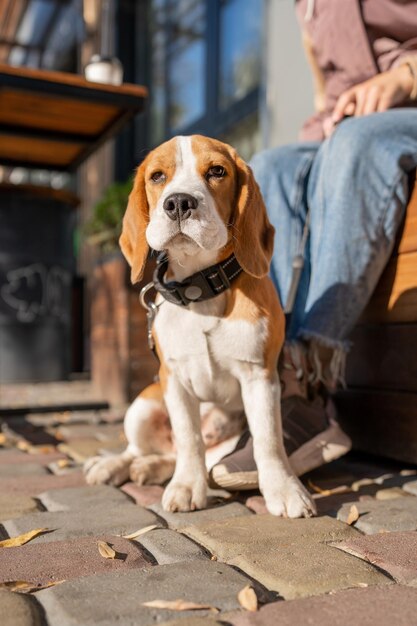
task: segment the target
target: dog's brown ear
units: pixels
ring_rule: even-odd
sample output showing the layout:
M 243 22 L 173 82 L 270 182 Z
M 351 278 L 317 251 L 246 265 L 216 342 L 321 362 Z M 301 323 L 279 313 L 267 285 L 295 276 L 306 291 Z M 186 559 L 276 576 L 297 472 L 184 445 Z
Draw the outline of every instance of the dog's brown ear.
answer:
M 120 246 L 125 257 L 131 267 L 131 279 L 132 283 L 138 283 L 142 277 L 149 249 L 146 237 L 146 230 L 149 220 L 149 207 L 146 194 L 144 172 L 144 166 L 143 164 L 138 168 L 134 183 L 133 188 L 130 194 L 127 208 L 123 220 L 122 232 L 119 241 Z
M 250 168 L 236 153 L 235 159 L 237 174 L 237 197 L 234 212 L 233 228 L 234 236 L 234 251 L 237 259 L 245 272 L 257 278 L 267 275 L 273 251 L 274 237 L 275 230 L 269 221 L 265 205 L 261 193 Z

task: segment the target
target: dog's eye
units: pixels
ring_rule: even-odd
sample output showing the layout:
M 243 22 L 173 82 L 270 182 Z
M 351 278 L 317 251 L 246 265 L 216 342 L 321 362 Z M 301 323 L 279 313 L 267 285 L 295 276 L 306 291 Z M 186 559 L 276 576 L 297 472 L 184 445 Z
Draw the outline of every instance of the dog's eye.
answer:
M 161 171 L 155 171 L 151 176 L 151 180 L 156 183 L 160 183 L 165 182 L 166 178 L 165 174 Z
M 206 178 L 208 179 L 212 177 L 217 178 L 221 178 L 225 176 L 226 174 L 225 168 L 219 165 L 214 166 L 210 167 L 206 174 Z

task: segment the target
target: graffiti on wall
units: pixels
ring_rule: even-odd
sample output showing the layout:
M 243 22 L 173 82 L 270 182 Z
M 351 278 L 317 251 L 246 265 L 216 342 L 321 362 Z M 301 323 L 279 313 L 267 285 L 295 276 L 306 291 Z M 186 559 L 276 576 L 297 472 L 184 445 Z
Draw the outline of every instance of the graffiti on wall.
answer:
M 51 315 L 63 322 L 67 322 L 70 315 L 69 305 L 68 290 L 71 283 L 71 273 L 63 268 L 56 266 L 47 267 L 40 263 L 36 263 L 12 269 L 6 272 L 4 281 L 0 288 L 0 301 L 7 305 L 8 315 L 13 310 L 17 320 L 23 323 L 29 323 L 35 321 L 39 317 Z

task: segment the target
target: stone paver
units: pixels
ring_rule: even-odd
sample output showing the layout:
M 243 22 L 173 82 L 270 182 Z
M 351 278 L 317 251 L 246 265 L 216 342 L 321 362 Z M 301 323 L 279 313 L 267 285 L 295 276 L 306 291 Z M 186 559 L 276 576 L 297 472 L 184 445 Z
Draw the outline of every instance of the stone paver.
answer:
M 371 563 L 389 574 L 398 582 L 417 586 L 417 532 L 412 531 L 410 532 L 395 532 L 378 534 L 366 536 L 353 537 L 342 542 L 332 544 L 336 547 L 348 553 L 363 559 Z
M 237 567 L 270 589 L 276 591 L 286 599 L 319 594 L 362 584 L 370 585 L 388 583 L 389 579 L 368 564 L 349 555 L 339 558 L 341 552 L 326 544 L 331 541 L 346 539 L 359 534 L 354 529 L 328 517 L 290 520 L 276 517 L 267 514 L 230 519 L 190 527 L 182 531 L 188 536 L 205 547 L 219 559 Z
M 104 443 L 95 438 L 85 438 L 83 439 L 75 439 L 67 443 L 62 443 L 57 446 L 60 451 L 65 454 L 78 463 L 83 463 L 90 457 L 98 455 L 100 450 L 103 446 Z
M 388 500 L 395 499 L 403 497 L 406 497 L 410 495 L 403 489 L 399 487 L 392 487 L 384 489 L 378 490 L 375 495 L 376 500 Z
M 105 572 L 123 571 L 150 566 L 151 562 L 138 543 L 109 535 L 97 537 L 82 537 L 68 541 L 51 542 L 42 544 L 29 543 L 21 547 L 3 550 L 0 561 L 0 582 L 19 580 L 27 581 L 35 585 L 43 585 L 54 582 Z M 100 555 L 97 544 L 99 540 L 106 541 L 118 553 L 119 558 L 107 559 Z
M 404 491 L 413 495 L 417 496 L 417 480 L 414 480 L 409 482 L 403 486 Z
M 20 464 L 4 464 L 0 465 L 0 478 L 11 478 L 18 477 L 37 476 L 48 475 L 49 473 L 47 469 L 40 464 L 32 463 L 24 463 Z
M 33 597 L 24 596 L 23 594 L 15 593 L 4 589 L 0 591 L 0 621 L 2 626 L 41 626 L 43 622 L 42 616 L 43 612 L 41 608 Z
M 102 441 L 107 441 L 115 439 L 120 441 L 123 437 L 123 425 L 119 424 L 100 424 L 102 425 L 84 423 L 82 424 L 62 425 L 55 430 L 57 438 L 69 441 L 76 439 L 93 438 Z
M 198 560 L 181 564 L 161 565 L 146 569 L 86 577 L 64 583 L 37 593 L 37 599 L 45 607 L 49 626 L 69 626 L 76 625 L 113 626 L 118 623 L 127 626 L 143 626 L 179 618 L 178 612 L 144 607 L 142 602 L 154 600 L 175 600 L 180 598 L 197 603 L 211 605 L 223 611 L 228 611 L 238 608 L 237 594 L 249 582 L 246 577 L 226 565 L 207 561 Z M 208 611 L 198 611 L 197 618 L 208 613 Z M 187 611 L 180 615 L 186 617 L 194 613 Z
M 141 486 L 136 484 L 132 482 L 128 482 L 121 487 L 121 490 L 127 494 L 134 499 L 137 504 L 147 507 L 160 502 L 164 491 L 163 487 L 155 485 L 156 486 L 149 486 L 145 485 Z
M 26 495 L 35 497 L 39 494 L 47 490 L 60 488 L 84 486 L 85 482 L 84 476 L 81 470 L 62 476 L 49 475 L 39 476 L 27 476 L 22 479 L 18 477 L 10 478 L 0 478 L 0 494 L 19 495 Z
M 7 465 L 16 464 L 18 465 L 26 463 L 34 463 L 45 466 L 52 462 L 65 458 L 65 455 L 58 451 L 52 451 L 49 453 L 35 453 L 30 454 L 14 449 L 4 450 L 0 451 L 0 465 Z
M 246 515 L 251 516 L 251 512 L 243 505 L 237 502 L 233 502 L 225 505 L 187 513 L 172 513 L 164 511 L 160 503 L 156 503 L 148 507 L 165 520 L 170 528 L 175 529 L 181 529 L 192 525 L 203 524 L 204 522 L 227 519 Z
M 189 539 L 177 532 L 172 530 L 162 529 L 156 529 L 151 532 L 149 532 L 137 539 L 152 555 L 159 564 L 166 564 L 175 563 L 197 559 L 207 559 L 208 555 L 206 551 Z
M 417 589 L 395 585 L 388 586 L 345 590 L 334 594 L 305 599 L 301 599 L 285 602 L 275 602 L 264 607 L 257 613 L 243 613 L 228 620 L 234 626 L 297 626 L 307 624 L 311 626 L 347 626 L 351 625 L 364 626 L 414 626 L 417 622 Z
M 357 508 L 360 516 L 354 527 L 366 534 L 372 534 L 387 531 L 404 531 L 417 529 L 417 498 L 406 497 L 391 500 L 381 501 L 375 500 L 356 503 Z M 340 509 L 337 516 L 341 521 L 346 521 L 351 507 L 351 503 L 346 503 Z
M 47 511 L 71 511 L 88 508 L 95 510 L 111 507 L 116 507 L 131 502 L 129 498 L 117 488 L 106 485 L 98 485 L 52 490 L 39 494 L 38 498 Z
M 132 503 L 110 507 L 106 510 L 82 509 L 76 511 L 46 512 L 36 513 L 11 520 L 3 521 L 2 525 L 9 536 L 16 536 L 38 528 L 47 528 L 54 531 L 35 538 L 31 542 L 42 543 L 64 540 L 76 537 L 109 534 L 122 535 L 131 533 L 143 527 L 154 524 L 161 526 L 161 522 L 151 512 Z
M 13 495 L 11 498 L 10 494 L 0 493 L 0 521 L 22 516 L 28 513 L 34 512 L 39 510 L 39 507 L 36 501 L 31 497 L 23 495 Z

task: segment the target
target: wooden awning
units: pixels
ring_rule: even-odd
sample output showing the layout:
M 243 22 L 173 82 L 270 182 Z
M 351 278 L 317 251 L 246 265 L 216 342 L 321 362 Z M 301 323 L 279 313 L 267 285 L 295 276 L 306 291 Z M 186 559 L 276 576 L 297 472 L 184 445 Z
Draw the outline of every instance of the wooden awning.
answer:
M 78 75 L 10 66 L 0 64 L 0 164 L 4 165 L 67 171 L 73 171 L 104 142 L 116 134 L 134 115 L 143 110 L 147 92 L 145 87 L 128 84 L 113 86 L 90 82 Z

